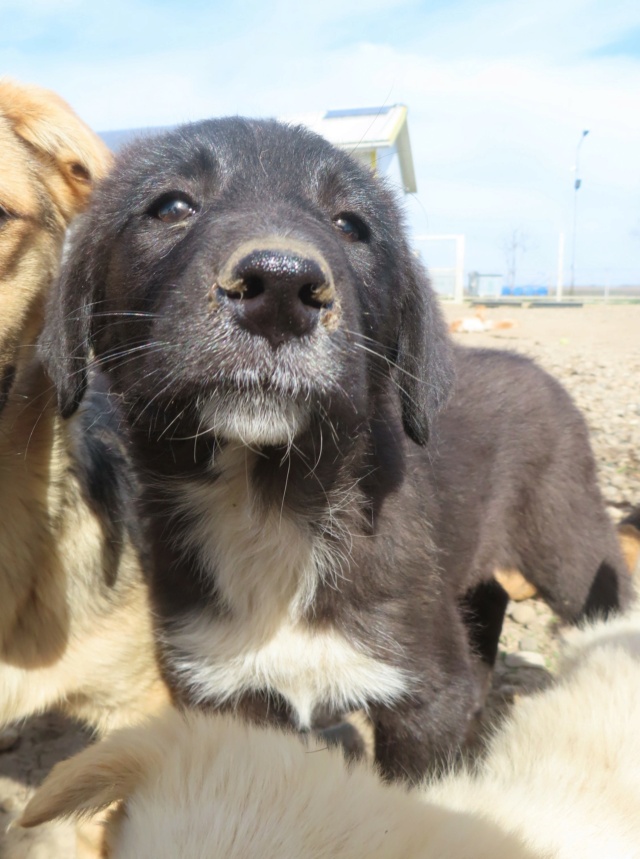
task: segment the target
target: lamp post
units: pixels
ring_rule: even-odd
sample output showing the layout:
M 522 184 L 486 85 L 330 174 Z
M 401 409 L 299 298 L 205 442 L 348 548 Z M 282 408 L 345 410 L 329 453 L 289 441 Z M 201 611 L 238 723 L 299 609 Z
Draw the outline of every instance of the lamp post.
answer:
M 584 139 L 588 134 L 590 130 L 583 130 L 576 148 L 574 191 L 573 224 L 572 249 L 571 268 L 570 294 L 574 295 L 575 273 L 575 261 L 576 241 L 577 219 L 577 193 L 581 185 L 581 180 L 579 176 L 579 152 Z

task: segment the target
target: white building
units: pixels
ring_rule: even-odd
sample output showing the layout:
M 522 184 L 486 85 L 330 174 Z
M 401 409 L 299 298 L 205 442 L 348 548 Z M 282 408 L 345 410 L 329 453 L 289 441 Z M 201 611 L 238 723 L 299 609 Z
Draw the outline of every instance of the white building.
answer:
M 383 107 L 360 108 L 293 115 L 280 117 L 282 122 L 305 125 L 377 172 L 388 177 L 407 193 L 415 193 L 417 189 L 407 121 L 407 106 L 397 104 Z

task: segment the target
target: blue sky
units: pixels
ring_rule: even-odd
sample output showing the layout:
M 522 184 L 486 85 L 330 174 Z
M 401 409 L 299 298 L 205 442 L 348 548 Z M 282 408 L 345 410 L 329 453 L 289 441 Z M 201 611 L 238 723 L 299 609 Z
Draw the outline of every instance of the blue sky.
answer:
M 581 147 L 575 274 L 577 283 L 640 284 L 640 3 L 616 0 L 539 0 L 535 4 L 514 0 L 433 0 L 329 0 L 304 4 L 297 0 L 214 2 L 163 0 L 0 0 L 0 73 L 55 89 L 97 130 L 163 125 L 223 114 L 273 115 L 401 102 L 409 106 L 409 122 L 419 193 L 405 200 L 410 226 L 415 233 L 465 233 L 467 269 L 506 273 L 505 245 L 516 230 L 525 237 L 516 276 L 520 283 L 556 283 L 558 233 L 566 232 L 565 281 L 569 279 L 576 147 L 583 129 L 591 131 Z

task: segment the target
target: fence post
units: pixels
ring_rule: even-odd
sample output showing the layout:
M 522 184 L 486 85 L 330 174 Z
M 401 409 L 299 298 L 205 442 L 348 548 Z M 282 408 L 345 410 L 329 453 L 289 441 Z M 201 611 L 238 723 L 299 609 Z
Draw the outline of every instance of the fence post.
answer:
M 564 243 L 565 239 L 564 232 L 559 232 L 558 255 L 558 265 L 557 276 L 556 299 L 559 303 L 562 299 L 563 281 L 564 253 Z

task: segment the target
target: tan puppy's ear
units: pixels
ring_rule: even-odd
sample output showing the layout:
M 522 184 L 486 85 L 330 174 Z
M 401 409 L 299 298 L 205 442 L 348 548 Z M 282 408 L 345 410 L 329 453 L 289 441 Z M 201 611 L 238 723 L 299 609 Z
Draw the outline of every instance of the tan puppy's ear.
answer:
M 15 821 L 15 825 L 29 828 L 57 818 L 87 817 L 117 801 L 125 799 L 135 790 L 155 758 L 162 751 L 158 747 L 144 741 L 143 729 L 133 728 L 120 731 L 108 738 L 89 747 L 73 757 L 56 765 L 29 802 L 19 818 Z
M 80 120 L 67 103 L 54 93 L 35 86 L 20 84 L 5 78 L 0 80 L 0 116 L 10 123 L 15 133 L 31 146 L 39 160 L 52 168 L 46 184 L 66 223 L 86 207 L 94 182 L 106 175 L 112 163 L 112 154 L 106 146 L 88 126 Z

